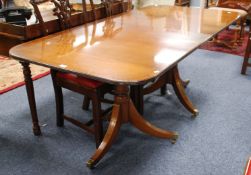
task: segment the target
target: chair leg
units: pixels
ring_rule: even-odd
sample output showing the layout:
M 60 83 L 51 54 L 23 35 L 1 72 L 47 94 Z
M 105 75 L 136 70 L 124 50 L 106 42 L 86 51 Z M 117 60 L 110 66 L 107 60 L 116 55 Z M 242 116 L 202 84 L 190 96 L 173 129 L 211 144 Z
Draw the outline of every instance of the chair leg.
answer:
M 96 97 L 92 98 L 93 113 L 94 127 L 95 139 L 96 143 L 96 147 L 97 149 L 102 141 L 103 137 L 103 131 L 102 118 L 101 103 L 97 95 Z
M 162 96 L 166 95 L 167 88 L 166 84 L 162 86 L 160 90 L 160 93 Z
M 56 108 L 56 114 L 57 122 L 57 126 L 61 127 L 64 126 L 64 114 L 63 101 L 63 97 L 62 88 L 61 87 L 57 85 L 56 78 L 55 79 L 56 72 L 55 72 L 52 70 L 51 69 L 51 73 L 53 84 L 55 94 Z
M 245 23 L 246 19 L 241 19 L 241 25 L 240 36 L 239 36 L 241 40 L 244 38 L 245 30 Z
M 84 98 L 83 102 L 82 109 L 87 110 L 89 109 L 90 102 L 90 98 L 89 97 L 85 95 Z
M 248 57 L 245 57 L 243 63 L 242 67 L 241 74 L 245 75 L 246 73 L 247 67 L 249 63 L 248 62 Z

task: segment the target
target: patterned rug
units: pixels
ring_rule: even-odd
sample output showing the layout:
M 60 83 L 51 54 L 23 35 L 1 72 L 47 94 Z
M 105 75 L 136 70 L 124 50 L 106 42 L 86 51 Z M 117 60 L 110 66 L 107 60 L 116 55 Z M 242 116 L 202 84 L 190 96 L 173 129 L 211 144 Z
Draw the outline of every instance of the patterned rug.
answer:
M 200 47 L 200 49 L 204 49 L 206 50 L 222 52 L 236 55 L 243 56 L 244 56 L 245 51 L 247 43 L 248 37 L 248 32 L 246 32 L 243 39 L 242 43 L 239 44 L 236 48 L 232 49 L 231 49 L 227 47 L 222 44 L 218 44 L 213 42 L 208 42 L 204 44 Z M 233 40 L 234 34 L 234 30 L 224 30 L 218 35 L 218 39 L 224 41 L 229 41 Z
M 22 68 L 19 62 L 14 60 L 7 57 L 0 56 L 0 94 L 2 94 L 16 88 L 25 84 L 24 81 L 23 75 Z M 44 76 L 48 75 L 50 72 L 48 68 L 43 67 L 35 65 L 31 65 L 32 79 L 35 80 Z

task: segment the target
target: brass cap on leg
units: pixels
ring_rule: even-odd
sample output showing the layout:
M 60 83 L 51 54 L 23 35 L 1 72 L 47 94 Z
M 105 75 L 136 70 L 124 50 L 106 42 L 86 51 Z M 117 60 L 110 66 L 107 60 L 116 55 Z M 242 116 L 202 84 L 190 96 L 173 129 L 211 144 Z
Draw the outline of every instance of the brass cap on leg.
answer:
M 199 113 L 198 109 L 195 109 L 193 115 L 192 113 L 192 118 L 196 118 L 199 114 Z
M 90 159 L 89 159 L 86 164 L 88 168 L 93 169 L 94 167 L 94 160 Z
M 175 144 L 179 136 L 180 135 L 176 132 L 175 131 L 171 139 L 170 140 L 171 143 L 174 144 Z

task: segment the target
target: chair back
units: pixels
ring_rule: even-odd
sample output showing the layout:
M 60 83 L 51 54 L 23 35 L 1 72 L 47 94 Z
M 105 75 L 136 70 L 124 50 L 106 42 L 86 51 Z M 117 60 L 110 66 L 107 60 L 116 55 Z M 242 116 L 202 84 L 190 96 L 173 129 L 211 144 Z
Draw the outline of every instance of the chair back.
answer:
M 122 6 L 122 10 L 124 13 L 125 9 L 124 4 L 124 0 L 101 0 L 102 4 L 104 4 L 106 10 L 106 14 L 107 16 L 111 16 L 113 13 L 113 4 L 117 2 L 120 2 Z M 128 3 L 131 3 L 129 0 L 128 1 Z
M 45 23 L 39 8 L 39 5 L 50 1 L 51 0 L 30 0 L 30 4 L 32 5 L 34 9 L 34 13 L 41 27 L 41 30 L 43 35 L 47 35 L 48 33 L 48 31 L 46 27 L 45 28 Z
M 61 29 L 63 30 L 71 27 L 71 21 L 72 7 L 69 2 L 69 0 L 51 0 L 51 2 L 53 2 L 55 6 L 55 8 L 53 10 L 55 16 L 57 16 L 60 22 Z
M 30 2 L 32 5 L 33 6 L 35 15 L 41 27 L 41 31 L 43 35 L 48 35 L 48 30 L 45 24 L 45 22 L 43 17 L 41 14 L 41 10 L 39 9 L 39 5 L 40 5 L 47 2 L 51 2 L 53 3 L 55 7 L 53 10 L 53 15 L 57 16 L 57 17 L 59 20 L 61 29 L 63 30 L 71 27 L 71 16 L 73 12 L 72 6 L 69 1 L 70 0 L 30 0 Z M 96 21 L 96 15 L 93 0 L 90 0 L 90 4 L 87 4 L 86 0 L 82 0 L 83 12 L 84 21 L 86 22 L 87 20 L 87 14 L 88 12 L 87 7 L 91 6 L 91 11 L 94 18 Z

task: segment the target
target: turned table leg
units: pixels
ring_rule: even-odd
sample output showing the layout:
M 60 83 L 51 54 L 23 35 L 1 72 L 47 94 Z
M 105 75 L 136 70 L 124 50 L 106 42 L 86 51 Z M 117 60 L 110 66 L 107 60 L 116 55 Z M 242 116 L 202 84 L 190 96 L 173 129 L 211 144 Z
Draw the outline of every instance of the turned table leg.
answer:
M 37 115 L 36 105 L 35 98 L 33 83 L 31 76 L 31 72 L 30 70 L 29 63 L 25 62 L 20 62 L 23 67 L 23 71 L 26 87 L 27 94 L 30 108 L 32 118 L 33 128 L 33 132 L 35 136 L 41 135 L 41 132 Z
M 139 114 L 129 96 L 129 90 L 128 86 L 124 85 L 119 85 L 116 87 L 115 96 L 115 101 L 114 103 L 110 121 L 107 132 L 106 133 L 103 140 L 93 155 L 89 160 L 86 165 L 90 168 L 93 168 L 106 153 L 110 148 L 113 143 L 119 132 L 119 130 L 122 124 L 128 122 L 143 132 L 156 137 L 170 139 L 172 143 L 175 143 L 178 137 L 178 135 L 176 132 L 166 131 L 162 129 L 158 128 L 154 126 L 148 122 Z

